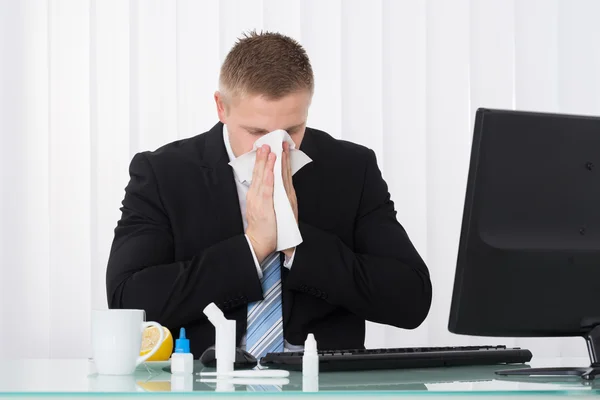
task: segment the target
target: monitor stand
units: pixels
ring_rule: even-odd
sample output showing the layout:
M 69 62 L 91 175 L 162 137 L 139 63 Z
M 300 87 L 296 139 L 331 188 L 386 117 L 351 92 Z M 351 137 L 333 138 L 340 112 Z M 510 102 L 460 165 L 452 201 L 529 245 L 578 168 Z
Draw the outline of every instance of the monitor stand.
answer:
M 538 368 L 512 369 L 502 370 L 496 371 L 496 374 L 507 376 L 579 376 L 583 379 L 588 380 L 592 380 L 598 375 L 600 375 L 600 324 L 594 326 L 589 332 L 584 335 L 586 342 L 591 363 L 590 367 L 560 367 Z

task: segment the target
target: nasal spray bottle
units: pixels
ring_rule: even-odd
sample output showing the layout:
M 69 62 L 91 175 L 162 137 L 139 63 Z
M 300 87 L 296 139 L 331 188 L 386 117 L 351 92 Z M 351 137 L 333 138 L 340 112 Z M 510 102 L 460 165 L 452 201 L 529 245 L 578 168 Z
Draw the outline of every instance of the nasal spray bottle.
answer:
M 235 335 L 236 333 L 236 321 L 226 319 L 223 313 L 214 303 L 210 303 L 203 311 L 215 328 L 215 353 L 217 365 L 217 370 L 216 375 L 221 378 L 229 376 L 234 370 L 234 366 L 236 347 Z M 233 383 L 230 379 L 218 379 L 216 383 L 216 392 L 231 392 L 235 391 L 235 387 Z
M 302 361 L 303 389 L 304 392 L 317 392 L 319 387 L 318 379 L 319 373 L 319 359 L 317 349 L 317 343 L 313 334 L 308 334 L 304 347 L 304 352 Z
M 234 365 L 236 348 L 236 321 L 226 319 L 223 313 L 214 303 L 210 303 L 203 311 L 215 328 L 216 331 L 215 352 L 217 364 L 217 375 L 221 375 L 225 376 L 232 373 L 234 369 Z

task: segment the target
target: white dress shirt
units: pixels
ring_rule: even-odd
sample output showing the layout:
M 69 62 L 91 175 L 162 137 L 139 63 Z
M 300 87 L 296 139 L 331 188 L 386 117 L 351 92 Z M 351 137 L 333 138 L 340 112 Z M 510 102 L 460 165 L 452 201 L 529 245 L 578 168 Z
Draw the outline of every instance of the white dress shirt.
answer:
M 249 184 L 240 182 L 234 171 L 234 176 L 243 223 L 243 228 L 245 232 L 248 226 L 246 215 L 246 196 L 249 189 Z M 226 125 L 223 125 L 223 135 L 225 147 L 230 161 L 236 158 L 232 150 Z M 246 238 L 256 266 L 259 278 L 262 278 L 262 270 L 248 236 L 246 234 Z M 303 351 L 303 346 L 290 345 L 286 340 L 284 344 L 285 351 Z M 289 269 L 291 269 L 295 254 L 295 248 L 291 257 L 285 256 L 283 266 Z M 241 347 L 245 349 L 246 337 L 245 334 L 242 340 Z

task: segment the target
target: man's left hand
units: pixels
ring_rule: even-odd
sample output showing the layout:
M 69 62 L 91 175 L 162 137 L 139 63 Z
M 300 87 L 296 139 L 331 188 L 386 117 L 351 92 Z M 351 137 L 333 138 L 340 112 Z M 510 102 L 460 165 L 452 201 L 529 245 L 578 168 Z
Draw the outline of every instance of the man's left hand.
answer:
M 295 217 L 297 224 L 298 222 L 298 207 L 296 193 L 293 185 L 291 165 L 290 156 L 290 148 L 288 143 L 284 141 L 283 145 L 282 160 L 282 173 L 283 183 Z M 292 257 L 295 248 L 291 248 L 283 251 L 287 257 Z

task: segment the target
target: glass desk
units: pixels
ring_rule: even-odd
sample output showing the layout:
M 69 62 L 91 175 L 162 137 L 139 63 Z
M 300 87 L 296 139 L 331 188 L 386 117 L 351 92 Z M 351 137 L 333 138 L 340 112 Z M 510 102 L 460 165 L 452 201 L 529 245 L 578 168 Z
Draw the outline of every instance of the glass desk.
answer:
M 335 397 L 369 398 L 386 396 L 405 398 L 427 396 L 477 397 L 498 396 L 552 398 L 559 396 L 597 397 L 600 393 L 600 378 L 597 383 L 583 381 L 578 378 L 566 378 L 559 381 L 547 378 L 533 378 L 499 377 L 493 372 L 506 366 L 461 367 L 353 372 L 321 372 L 317 382 L 303 379 L 301 373 L 292 372 L 288 380 L 280 381 L 209 380 L 195 374 L 178 378 L 163 370 L 169 363 L 149 363 L 141 365 L 132 376 L 101 376 L 96 374 L 93 361 L 82 359 L 32 359 L 28 360 L 1 360 L 0 365 L 0 398 L 75 398 L 104 397 L 111 392 L 111 398 L 151 397 L 162 398 L 205 396 L 222 398 L 255 397 Z M 588 359 L 534 359 L 529 366 L 585 366 L 589 364 Z M 195 366 L 198 370 L 214 371 L 202 368 L 197 362 Z

